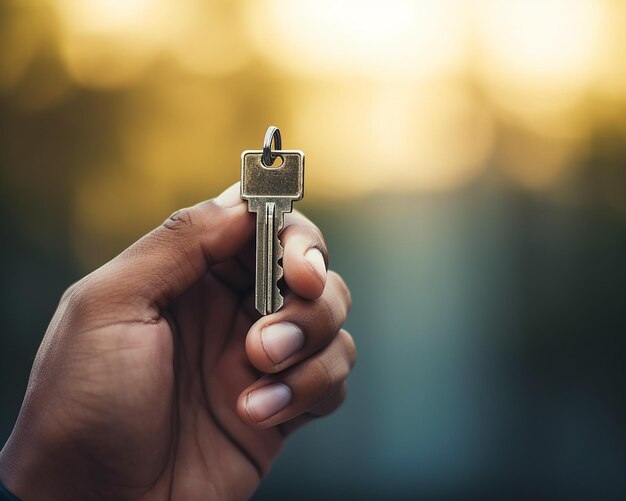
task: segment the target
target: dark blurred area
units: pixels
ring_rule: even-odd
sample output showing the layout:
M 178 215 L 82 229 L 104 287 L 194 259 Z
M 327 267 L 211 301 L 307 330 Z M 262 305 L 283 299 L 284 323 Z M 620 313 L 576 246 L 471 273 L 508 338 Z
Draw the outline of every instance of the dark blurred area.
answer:
M 615 1 L 496 2 L 351 2 L 99 0 L 6 0 L 0 3 L 0 191 L 2 254 L 0 309 L 5 324 L 0 337 L 0 443 L 7 439 L 17 416 L 35 352 L 63 290 L 71 283 L 108 260 L 179 208 L 213 196 L 239 178 L 240 151 L 258 147 L 268 124 L 281 126 L 284 147 L 304 150 L 307 155 L 307 195 L 299 207 L 322 228 L 331 252 L 331 267 L 343 274 L 353 293 L 354 306 L 347 327 L 357 341 L 360 359 L 350 380 L 350 397 L 339 412 L 296 433 L 253 499 L 422 499 L 505 497 L 623 498 L 626 494 L 626 86 L 626 5 Z

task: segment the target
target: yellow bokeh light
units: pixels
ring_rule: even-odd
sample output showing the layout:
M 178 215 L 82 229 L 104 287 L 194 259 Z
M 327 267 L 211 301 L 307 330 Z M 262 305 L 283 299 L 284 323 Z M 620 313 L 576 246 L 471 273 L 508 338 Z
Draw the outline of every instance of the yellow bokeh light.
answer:
M 506 173 L 519 184 L 529 189 L 536 190 L 545 190 L 553 187 L 557 180 L 566 173 L 567 168 L 572 166 L 578 158 L 584 157 L 588 148 L 587 142 L 570 137 L 548 137 L 530 133 L 526 134 L 517 134 L 511 137 L 503 134 L 497 154 L 497 159 Z
M 238 31 L 239 6 L 225 0 L 209 2 L 201 0 L 181 0 L 175 3 L 161 0 L 95 0 L 88 2 L 77 0 L 59 0 L 52 3 L 57 9 L 62 26 L 61 46 L 68 69 L 76 81 L 84 85 L 96 87 L 125 87 L 133 83 L 159 58 L 171 58 L 189 71 L 206 74 L 219 74 L 235 71 L 248 61 L 250 52 L 243 37 L 234 35 Z
M 29 8 L 16 9 L 12 16 L 0 17 L 0 55 L 0 92 L 13 87 L 18 83 L 28 69 L 42 41 L 42 31 L 45 31 L 45 25 L 42 21 L 42 12 L 33 6 Z
M 597 2 L 586 0 L 526 0 L 522 2 L 505 2 L 497 0 L 483 0 L 478 4 L 482 7 L 477 10 L 480 35 L 483 41 L 483 48 L 496 70 L 506 74 L 513 78 L 523 78 L 525 86 L 539 81 L 543 84 L 553 81 L 566 84 L 570 79 L 589 79 L 599 47 L 602 27 L 602 12 Z
M 271 61 L 287 71 L 312 76 L 357 76 L 369 79 L 397 79 L 427 77 L 457 71 L 464 57 L 467 32 L 464 21 L 465 3 L 455 0 L 391 0 L 384 2 L 365 0 L 346 0 L 339 2 L 332 0 L 274 0 L 270 2 L 250 2 L 247 14 L 247 26 L 255 45 Z
M 552 116 L 570 108 L 580 101 L 597 72 L 597 62 L 602 52 L 605 37 L 603 8 L 599 3 L 588 0 L 529 0 L 521 2 L 504 2 L 496 0 L 480 0 L 475 13 L 476 32 L 479 39 L 481 72 L 495 102 L 504 108 L 532 121 Z
M 588 116 L 582 104 L 608 67 L 615 82 L 624 63 L 615 61 L 619 51 L 603 51 L 611 39 L 616 48 L 624 36 L 608 13 L 621 10 L 604 0 L 552 0 L 548 1 L 456 0 L 298 0 L 210 0 L 46 0 L 58 13 L 58 44 L 68 81 L 58 78 L 60 90 L 44 103 L 60 102 L 55 97 L 79 86 L 122 88 L 128 97 L 120 116 L 119 167 L 147 180 L 168 204 L 205 176 L 214 184 L 229 176 L 210 172 L 209 139 L 221 132 L 220 149 L 257 146 L 247 135 L 274 122 L 283 127 L 289 146 L 305 149 L 310 160 L 308 194 L 358 196 L 377 191 L 438 191 L 458 188 L 480 175 L 494 157 L 503 161 L 502 169 L 527 188 L 537 189 L 552 185 L 570 168 L 590 133 Z M 36 87 L 23 94 L 33 110 L 46 94 Z M 36 57 L 29 52 L 14 67 L 14 76 L 26 72 L 27 61 Z M 522 141 L 509 141 L 508 131 L 531 138 L 527 156 Z
M 461 185 L 479 173 L 485 166 L 493 142 L 493 124 L 488 113 L 475 104 L 463 86 L 438 83 L 417 88 L 411 85 L 381 85 L 355 90 L 348 85 L 332 92 L 311 92 L 295 97 L 301 105 L 295 120 L 294 141 L 305 146 L 311 163 L 315 160 L 315 167 L 310 168 L 308 174 L 310 183 L 318 187 L 319 195 L 338 193 L 347 196 L 379 191 L 438 191 L 452 189 Z
M 163 0 L 60 0 L 59 4 L 67 22 L 69 22 L 73 29 L 78 29 L 87 33 L 126 33 L 131 30 L 141 30 L 149 24 L 151 18 L 158 12 L 162 12 L 165 6 Z

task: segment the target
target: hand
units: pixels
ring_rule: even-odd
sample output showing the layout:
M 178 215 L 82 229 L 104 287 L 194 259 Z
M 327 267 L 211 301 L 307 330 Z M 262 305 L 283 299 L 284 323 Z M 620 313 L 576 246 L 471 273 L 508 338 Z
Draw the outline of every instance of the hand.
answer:
M 284 246 L 284 278 L 289 289 L 282 310 L 259 319 L 253 304 L 255 214 L 248 213 L 237 183 L 217 198 L 180 211 L 107 264 L 72 286 L 64 295 L 43 340 L 34 363 L 25 399 L 13 433 L 0 455 L 0 481 L 21 499 L 181 499 L 244 499 L 254 491 L 290 432 L 313 418 L 333 412 L 345 398 L 345 381 L 355 360 L 355 346 L 349 334 L 341 328 L 350 307 L 350 294 L 339 275 L 326 271 L 326 248 L 319 230 L 300 213 L 287 214 L 281 238 Z

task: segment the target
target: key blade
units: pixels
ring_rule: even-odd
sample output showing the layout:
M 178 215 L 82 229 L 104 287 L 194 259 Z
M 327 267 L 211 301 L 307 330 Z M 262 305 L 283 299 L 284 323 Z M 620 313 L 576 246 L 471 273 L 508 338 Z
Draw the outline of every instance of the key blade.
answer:
M 281 207 L 285 204 L 278 200 L 278 207 L 276 201 L 261 201 L 253 204 L 257 217 L 256 248 L 256 275 L 255 298 L 255 307 L 263 316 L 277 311 L 282 307 L 284 300 L 278 287 L 278 281 L 283 275 L 283 269 L 279 262 L 283 255 L 283 249 L 278 236 L 283 224 L 283 211 Z
M 264 269 L 263 278 L 264 281 L 262 285 L 264 293 L 257 298 L 257 308 L 263 315 L 276 311 L 274 308 L 275 294 L 280 295 L 275 286 L 273 269 L 275 265 L 275 258 L 274 254 L 275 246 L 275 202 L 267 202 L 265 205 L 265 234 L 262 242 L 266 246 L 264 254 L 264 261 L 263 265 Z M 259 310 L 260 305 L 263 311 Z M 263 301 L 263 305 L 259 304 Z
M 283 276 L 283 268 L 279 263 L 283 256 L 283 248 L 279 238 L 279 234 L 283 226 L 283 213 L 280 209 L 280 207 L 275 207 L 273 242 L 273 265 L 271 273 L 272 298 L 271 309 L 271 314 L 277 311 L 283 306 L 284 300 L 277 283 Z
M 279 234 L 283 226 L 285 212 L 291 211 L 291 202 L 280 199 L 272 201 L 254 200 L 249 208 L 257 214 L 256 251 L 256 273 L 255 296 L 255 307 L 263 316 L 277 311 L 283 306 L 284 300 L 277 283 L 283 275 L 283 269 L 279 262 L 283 256 L 283 248 L 279 238 Z
M 256 240 L 256 264 L 255 305 L 256 309 L 263 315 L 269 314 L 272 302 L 271 277 L 271 270 L 273 243 L 273 213 L 268 204 L 256 204 L 257 223 Z

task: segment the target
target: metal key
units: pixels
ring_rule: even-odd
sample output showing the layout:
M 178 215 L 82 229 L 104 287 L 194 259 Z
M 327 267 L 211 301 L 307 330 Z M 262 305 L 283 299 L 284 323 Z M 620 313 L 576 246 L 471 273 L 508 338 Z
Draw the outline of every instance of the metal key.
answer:
M 304 152 L 295 150 L 282 150 L 280 131 L 275 127 L 269 127 L 266 133 L 263 150 L 247 151 L 242 152 L 241 187 L 241 198 L 248 201 L 248 211 L 257 213 L 256 248 L 256 269 L 255 302 L 256 309 L 263 315 L 278 311 L 283 306 L 283 299 L 278 286 L 278 281 L 283 275 L 283 269 L 279 262 L 283 255 L 283 249 L 278 236 L 283 227 L 284 214 L 292 211 L 292 201 L 302 200 L 304 193 Z M 273 139 L 276 150 L 270 149 Z M 278 166 L 276 159 L 282 160 L 282 165 Z

